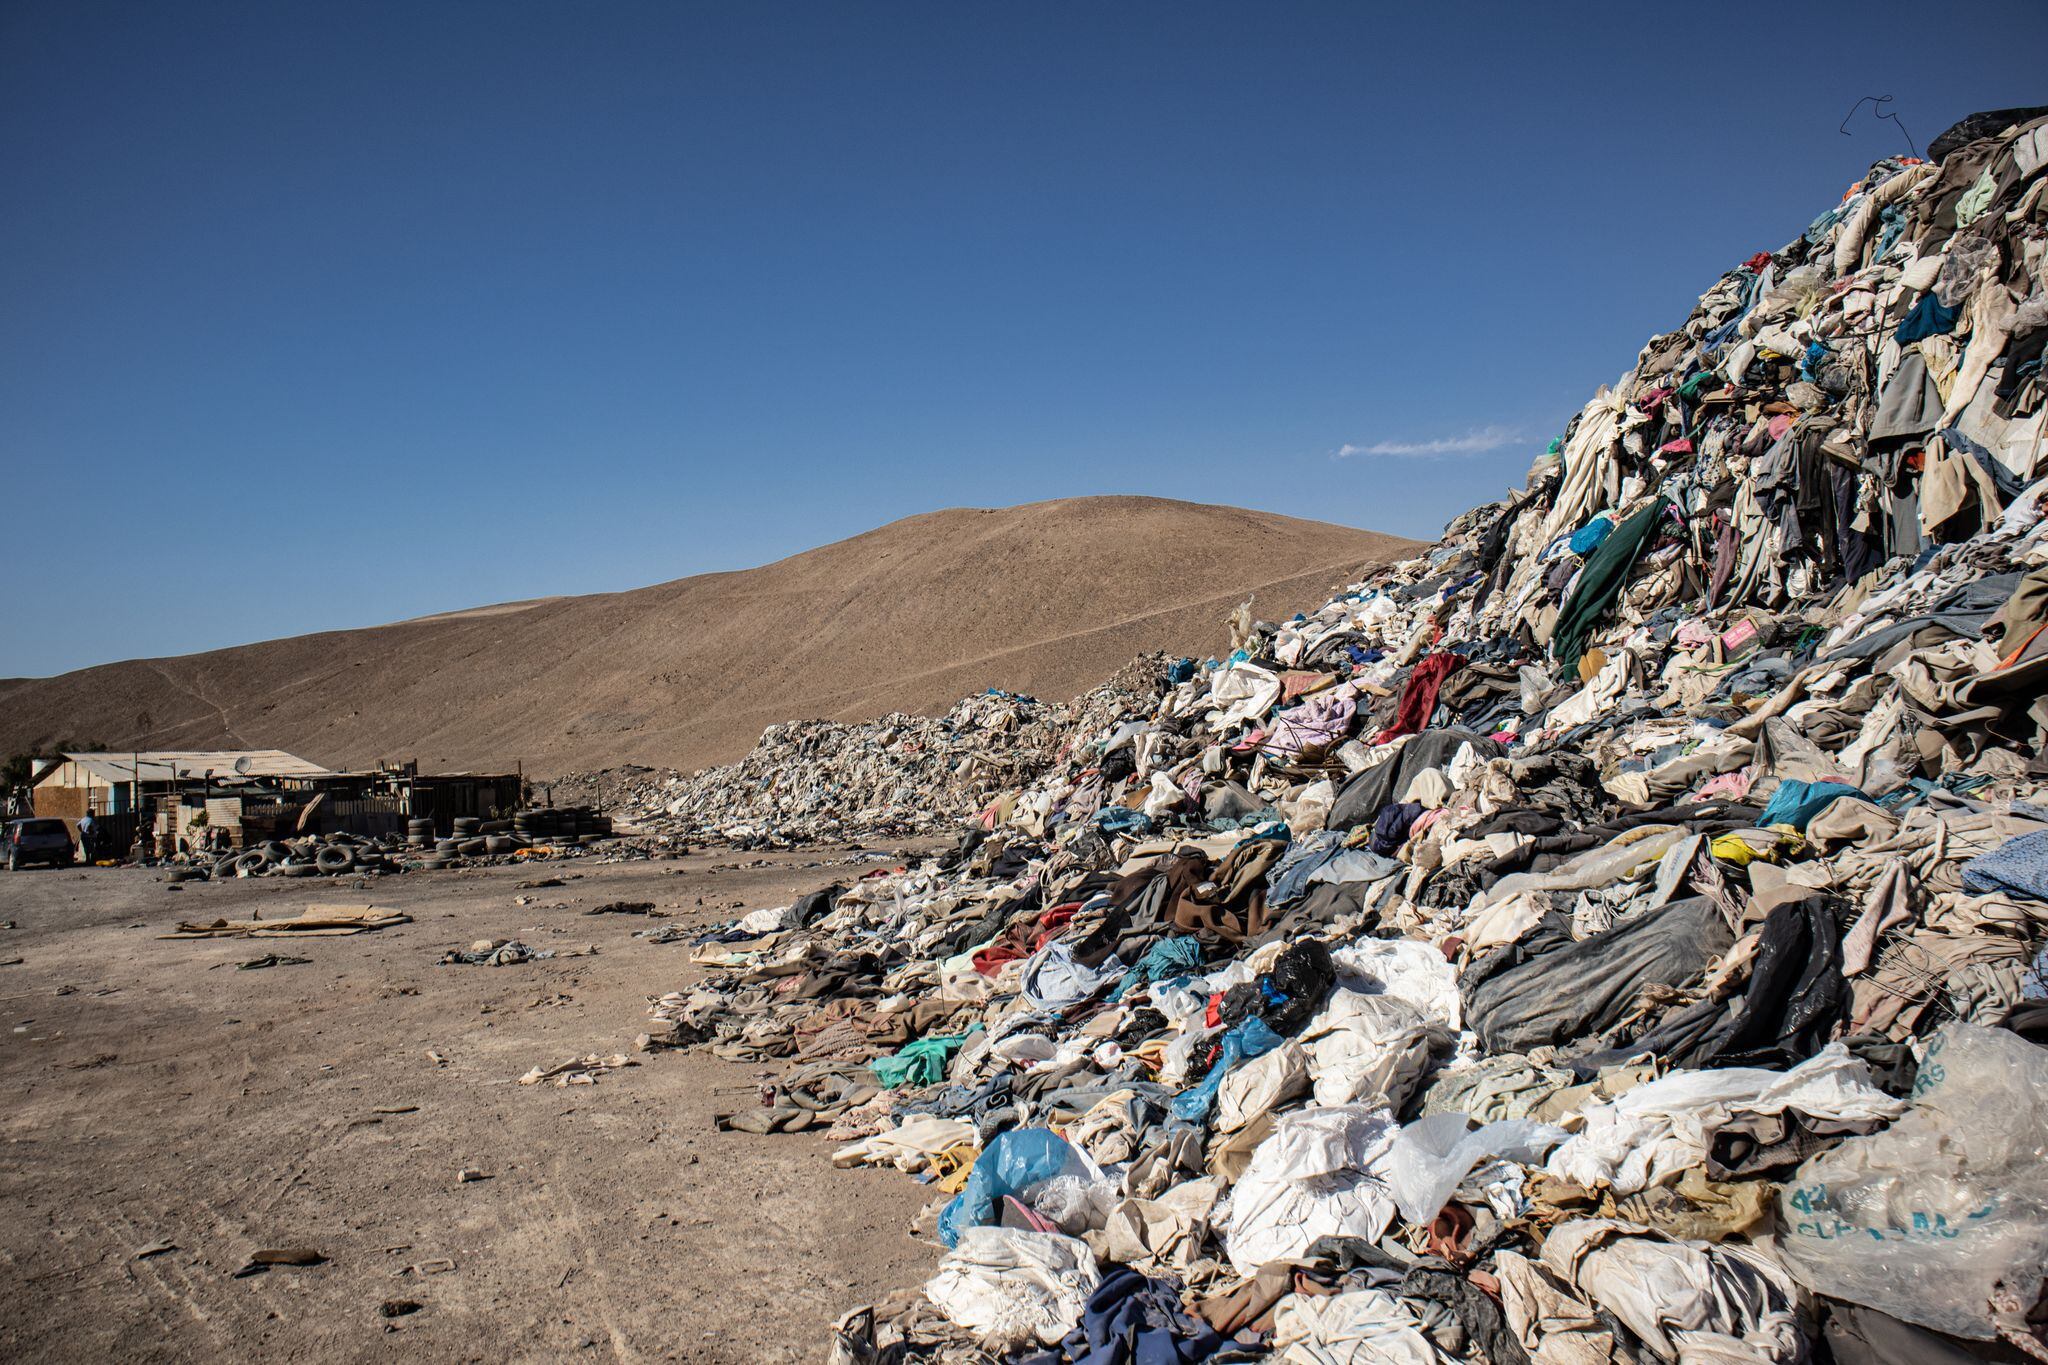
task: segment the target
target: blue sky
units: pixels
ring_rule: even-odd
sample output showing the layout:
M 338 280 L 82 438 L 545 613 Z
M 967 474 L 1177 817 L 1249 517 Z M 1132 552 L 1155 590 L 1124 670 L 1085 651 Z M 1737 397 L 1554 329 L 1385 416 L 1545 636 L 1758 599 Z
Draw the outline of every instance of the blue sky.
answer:
M 0 675 L 35 674 L 544 594 L 609 590 L 764 562 L 922 510 L 1123 491 L 1232 503 L 1427 537 L 1459 510 L 1518 485 L 1533 452 L 1725 268 L 1790 238 L 1900 135 L 1867 115 L 1836 131 L 1857 96 L 1888 92 L 1919 145 L 1971 110 L 2047 100 L 2048 7 L 2038 3 L 1641 5 L 528 3 L 155 5 L 15 0 L 0 9 L 0 535 Z

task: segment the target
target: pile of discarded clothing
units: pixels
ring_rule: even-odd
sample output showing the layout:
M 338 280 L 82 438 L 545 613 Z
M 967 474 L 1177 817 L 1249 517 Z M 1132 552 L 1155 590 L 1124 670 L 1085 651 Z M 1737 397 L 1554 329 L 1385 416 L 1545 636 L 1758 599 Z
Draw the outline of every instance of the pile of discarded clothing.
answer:
M 1745 260 L 1572 420 L 1517 494 L 1457 518 L 1438 545 L 1285 622 L 1239 620 L 1228 656 L 1173 664 L 1115 714 L 1081 717 L 1043 774 L 990 798 L 946 855 L 751 916 L 698 951 L 708 977 L 656 1003 L 656 1037 L 785 1070 L 735 1126 L 828 1133 L 839 1164 L 892 1164 L 934 1187 L 925 1227 L 947 1248 L 927 1284 L 843 1320 L 834 1359 L 1071 1362 L 1888 1362 L 2047 1358 L 2048 1184 L 2048 546 L 2041 359 L 2048 332 L 2048 109 L 1982 117 L 1938 142 L 1939 159 L 1883 161 L 1789 245 Z M 804 812 L 870 797 L 808 795 L 798 777 L 760 772 Z M 908 810 L 921 796 L 909 777 L 872 798 Z
M 908 837 L 951 829 L 998 792 L 1032 781 L 1059 757 L 1060 744 L 1080 726 L 1127 709 L 1135 690 L 1148 691 L 1164 660 L 1140 660 L 1104 686 L 1071 704 L 1050 705 L 1027 696 L 995 690 L 963 699 L 941 718 L 892 714 L 871 722 L 798 721 L 772 725 L 744 760 L 691 775 L 646 773 L 636 784 L 609 792 L 617 818 L 640 830 L 745 848 L 811 845 L 845 840 Z

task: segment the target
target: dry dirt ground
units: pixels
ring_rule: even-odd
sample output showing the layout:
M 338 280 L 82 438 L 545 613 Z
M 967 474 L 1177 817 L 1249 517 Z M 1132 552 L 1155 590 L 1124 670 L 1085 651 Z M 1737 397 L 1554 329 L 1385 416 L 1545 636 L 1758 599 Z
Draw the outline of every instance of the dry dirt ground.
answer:
M 149 869 L 36 870 L 1 875 L 0 986 L 8 1028 L 0 1058 L 0 1359 L 531 1360 L 579 1355 L 706 1361 L 818 1360 L 840 1311 L 928 1277 L 938 1252 L 907 1234 L 926 1191 L 895 1171 L 833 1171 L 823 1138 L 717 1133 L 712 1116 L 753 1102 L 757 1070 L 704 1057 L 656 1053 L 589 1086 L 517 1085 L 521 1073 L 587 1053 L 630 1052 L 650 998 L 695 977 L 687 944 L 654 945 L 631 937 L 657 920 L 583 912 L 611 900 L 653 901 L 687 926 L 712 923 L 872 869 L 814 864 L 838 852 L 771 855 L 769 867 L 736 868 L 748 855 L 703 851 L 675 861 L 415 873 L 365 883 L 267 879 L 169 888 Z M 352 937 L 160 941 L 177 919 L 288 917 L 310 902 L 365 902 L 410 913 L 413 922 Z M 500 967 L 434 965 L 442 952 L 488 936 L 595 954 Z M 234 1277 L 259 1248 L 316 1249 L 326 1264 Z M 236 965 L 274 951 L 312 962 L 241 971 Z M 566 886 L 520 892 L 517 883 L 552 871 Z M 408 1299 L 421 1309 L 387 1320 L 379 1305 Z

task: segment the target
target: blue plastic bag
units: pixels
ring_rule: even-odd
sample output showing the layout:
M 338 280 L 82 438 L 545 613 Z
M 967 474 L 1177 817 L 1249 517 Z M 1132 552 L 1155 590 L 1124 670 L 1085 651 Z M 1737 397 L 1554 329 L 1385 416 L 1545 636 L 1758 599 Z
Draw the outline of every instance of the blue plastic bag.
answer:
M 1207 1119 L 1227 1072 L 1241 1062 L 1264 1055 L 1284 1041 L 1261 1018 L 1254 1016 L 1241 1022 L 1224 1035 L 1221 1055 L 1202 1083 L 1175 1098 L 1169 1106 L 1174 1117 L 1185 1121 L 1201 1122 Z
M 978 1156 L 964 1188 L 943 1210 L 938 1221 L 939 1236 L 945 1247 L 955 1247 L 963 1230 L 995 1221 L 997 1205 L 1003 1197 L 1019 1195 L 1024 1189 L 1065 1172 L 1085 1170 L 1084 1164 L 1068 1143 L 1050 1130 L 1039 1128 L 1009 1129 L 997 1135 Z

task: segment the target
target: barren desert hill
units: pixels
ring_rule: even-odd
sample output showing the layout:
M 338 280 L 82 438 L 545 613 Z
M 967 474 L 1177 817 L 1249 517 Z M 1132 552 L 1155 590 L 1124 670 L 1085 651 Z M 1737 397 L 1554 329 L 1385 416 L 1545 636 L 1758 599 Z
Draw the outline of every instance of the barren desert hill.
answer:
M 1113 495 L 921 514 L 754 569 L 699 575 L 632 591 L 501 604 L 358 630 L 321 633 L 177 657 L 106 664 L 51 678 L 0 682 L 0 753 L 23 752 L 66 735 L 88 735 L 115 748 L 278 747 L 338 768 L 409 757 L 434 770 L 509 768 L 516 760 L 543 774 L 632 762 L 688 768 L 738 758 L 771 722 L 799 718 L 863 719 L 894 710 L 937 713 L 966 693 L 992 686 L 1059 699 L 1080 693 L 1147 649 L 1210 652 L 1223 642 L 1223 616 L 1250 593 L 1266 617 L 1314 603 L 1361 567 L 1411 552 L 1414 541 L 1242 508 Z

